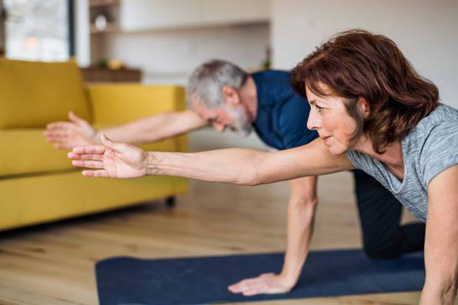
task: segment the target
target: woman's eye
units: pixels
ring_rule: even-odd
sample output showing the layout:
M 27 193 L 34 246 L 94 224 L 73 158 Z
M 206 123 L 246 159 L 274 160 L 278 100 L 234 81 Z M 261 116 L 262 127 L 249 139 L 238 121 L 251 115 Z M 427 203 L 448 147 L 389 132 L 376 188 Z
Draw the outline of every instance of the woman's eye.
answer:
M 323 107 L 321 107 L 317 105 L 316 104 L 317 111 L 320 112 L 323 110 Z

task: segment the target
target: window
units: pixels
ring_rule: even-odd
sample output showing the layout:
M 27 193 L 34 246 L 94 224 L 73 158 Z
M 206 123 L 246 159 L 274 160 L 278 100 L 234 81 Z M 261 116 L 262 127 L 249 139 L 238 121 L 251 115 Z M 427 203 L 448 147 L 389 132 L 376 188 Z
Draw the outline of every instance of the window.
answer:
M 6 58 L 39 61 L 63 61 L 68 60 L 73 51 L 72 5 L 72 1 L 66 0 L 4 0 L 4 5 L 7 11 L 6 32 Z

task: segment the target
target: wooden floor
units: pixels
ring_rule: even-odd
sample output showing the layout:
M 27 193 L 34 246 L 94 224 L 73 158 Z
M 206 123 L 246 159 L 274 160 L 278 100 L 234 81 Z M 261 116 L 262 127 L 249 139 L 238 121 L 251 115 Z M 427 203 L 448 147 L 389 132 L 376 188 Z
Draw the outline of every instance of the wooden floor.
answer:
M 288 184 L 284 183 L 255 187 L 241 187 L 192 181 L 190 193 L 179 196 L 178 207 L 169 211 L 160 201 L 117 211 L 35 227 L 0 233 L 0 304 L 97 304 L 94 265 L 97 260 L 115 256 L 125 255 L 146 258 L 196 256 L 283 251 L 285 240 L 285 209 L 288 197 Z M 352 177 L 348 172 L 320 178 L 319 192 L 320 200 L 312 248 L 317 249 L 351 248 L 360 246 L 360 237 L 352 189 Z M 348 297 L 266 302 L 257 304 L 418 304 L 419 293 L 410 293 L 352 296 Z

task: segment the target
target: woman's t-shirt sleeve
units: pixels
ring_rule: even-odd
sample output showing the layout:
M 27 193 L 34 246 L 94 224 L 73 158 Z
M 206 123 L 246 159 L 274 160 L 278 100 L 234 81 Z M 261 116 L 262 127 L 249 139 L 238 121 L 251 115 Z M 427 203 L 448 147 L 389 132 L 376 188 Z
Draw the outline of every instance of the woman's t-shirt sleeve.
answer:
M 429 184 L 438 174 L 455 165 L 458 164 L 458 123 L 449 123 L 438 124 L 431 128 L 425 138 L 420 152 L 419 163 L 419 170 L 423 172 L 423 182 L 425 187 L 427 188 Z

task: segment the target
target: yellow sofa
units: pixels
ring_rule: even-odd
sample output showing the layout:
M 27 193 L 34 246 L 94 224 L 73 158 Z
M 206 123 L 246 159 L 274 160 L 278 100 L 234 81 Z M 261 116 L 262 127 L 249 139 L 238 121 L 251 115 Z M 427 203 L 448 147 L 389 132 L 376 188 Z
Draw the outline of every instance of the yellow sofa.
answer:
M 187 180 L 170 177 L 150 177 L 126 180 L 103 178 L 89 178 L 81 176 L 81 170 L 73 168 L 66 156 L 68 151 L 55 149 L 52 144 L 46 143 L 42 133 L 47 123 L 54 121 L 66 120 L 69 109 L 98 126 L 106 126 L 118 124 L 166 111 L 182 110 L 185 106 L 185 97 L 184 88 L 177 86 L 103 85 L 84 87 L 79 69 L 74 62 L 54 63 L 46 63 L 15 61 L 0 58 L 0 230 L 8 229 L 82 215 L 172 196 L 184 192 L 189 188 Z M 145 145 L 145 149 L 160 151 L 184 151 L 188 148 L 185 135 L 157 143 Z

